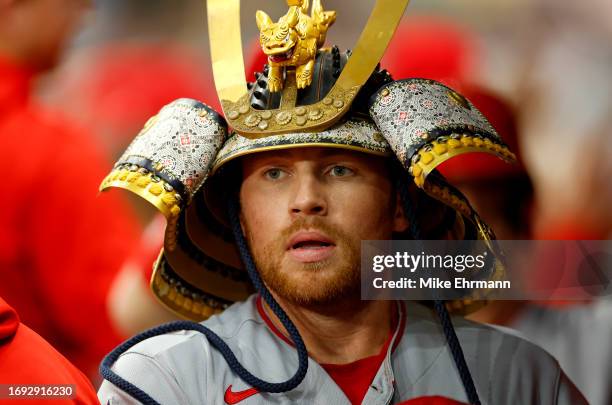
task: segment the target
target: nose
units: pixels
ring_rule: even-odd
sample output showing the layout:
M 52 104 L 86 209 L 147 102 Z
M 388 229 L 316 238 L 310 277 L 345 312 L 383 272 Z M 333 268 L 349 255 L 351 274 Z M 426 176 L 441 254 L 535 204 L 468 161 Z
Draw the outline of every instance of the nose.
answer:
M 315 215 L 322 216 L 327 215 L 327 211 L 328 207 L 327 200 L 325 193 L 325 188 L 320 179 L 312 173 L 299 176 L 298 181 L 295 183 L 293 195 L 290 201 L 289 208 L 291 216 L 308 215 Z

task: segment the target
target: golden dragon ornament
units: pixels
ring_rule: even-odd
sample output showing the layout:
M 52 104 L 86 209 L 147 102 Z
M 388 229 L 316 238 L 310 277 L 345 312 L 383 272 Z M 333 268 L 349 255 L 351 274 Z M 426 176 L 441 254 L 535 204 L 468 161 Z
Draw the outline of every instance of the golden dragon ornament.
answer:
M 309 6 L 309 0 L 287 0 L 289 11 L 275 23 L 265 11 L 258 10 L 256 14 L 257 25 L 260 31 L 260 43 L 263 51 L 268 57 L 269 68 L 268 87 L 271 92 L 278 92 L 283 89 L 285 74 L 295 74 L 298 89 L 305 88 L 312 83 L 314 63 L 318 49 L 323 46 L 329 28 L 336 20 L 336 11 L 324 11 L 320 0 L 313 0 L 311 15 L 307 14 Z

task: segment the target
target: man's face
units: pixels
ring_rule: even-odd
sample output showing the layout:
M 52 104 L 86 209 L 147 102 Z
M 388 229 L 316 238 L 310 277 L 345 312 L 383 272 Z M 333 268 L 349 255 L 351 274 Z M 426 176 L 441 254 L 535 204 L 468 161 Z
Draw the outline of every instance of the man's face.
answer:
M 393 233 L 405 230 L 406 224 L 391 186 L 388 169 L 383 158 L 336 148 L 297 148 L 285 150 L 260 153 L 243 158 L 243 181 L 240 193 L 242 211 L 241 220 L 257 267 L 265 283 L 282 298 L 301 305 L 311 305 L 331 303 L 341 298 L 359 296 L 360 264 L 360 245 L 362 240 L 375 240 L 390 239 Z

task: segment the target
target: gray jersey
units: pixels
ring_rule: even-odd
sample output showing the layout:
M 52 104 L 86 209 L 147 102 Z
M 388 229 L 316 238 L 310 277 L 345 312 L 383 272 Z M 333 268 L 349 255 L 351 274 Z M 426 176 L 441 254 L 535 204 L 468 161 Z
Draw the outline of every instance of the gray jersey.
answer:
M 576 384 L 588 400 L 591 405 L 612 405 L 612 301 L 608 299 L 600 299 L 591 303 L 559 308 L 542 307 L 531 305 L 522 310 L 520 314 L 509 326 L 516 329 L 527 339 L 541 346 L 557 359 L 567 374 Z
M 310 359 L 307 375 L 301 384 L 291 392 L 276 394 L 256 393 L 233 373 L 219 352 L 211 347 L 204 335 L 193 331 L 182 331 L 154 337 L 140 343 L 122 355 L 112 368 L 116 373 L 143 390 L 161 404 L 222 404 L 229 403 L 245 405 L 264 404 L 302 404 L 343 405 L 351 404 L 342 391 L 316 361 Z M 453 321 L 482 404 L 586 404 L 585 400 L 563 373 L 555 359 L 534 344 L 492 328 L 456 317 Z M 366 394 L 362 404 L 397 404 L 415 397 L 439 395 L 467 403 L 466 395 L 439 321 L 431 310 L 412 301 L 403 306 L 402 317 L 386 356 Z M 285 381 L 297 371 L 298 359 L 295 349 L 272 331 L 254 296 L 242 303 L 238 303 L 203 323 L 224 339 L 241 363 L 254 375 L 271 382 Z M 97 394 L 102 404 L 138 403 L 128 395 L 105 380 Z

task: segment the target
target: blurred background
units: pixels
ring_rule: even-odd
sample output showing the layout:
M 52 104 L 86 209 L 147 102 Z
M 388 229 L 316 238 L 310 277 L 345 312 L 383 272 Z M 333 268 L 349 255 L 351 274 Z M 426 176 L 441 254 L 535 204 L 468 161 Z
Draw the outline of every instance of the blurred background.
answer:
M 612 174 L 612 142 L 608 141 L 612 110 L 612 4 L 605 0 L 587 0 L 579 2 L 562 2 L 551 0 L 433 0 L 423 1 L 413 0 L 405 12 L 403 27 L 398 33 L 405 41 L 424 36 L 444 38 L 420 45 L 415 54 L 394 48 L 394 64 L 422 65 L 405 73 L 422 74 L 433 64 L 443 66 L 449 79 L 490 89 L 507 101 L 516 112 L 521 152 L 527 168 L 533 179 L 538 209 L 533 218 L 535 229 L 546 234 L 551 222 L 562 224 L 578 217 L 582 225 L 605 235 L 611 231 L 612 211 L 607 208 L 612 196 L 609 178 Z M 83 28 L 57 70 L 39 88 L 48 101 L 93 129 L 100 142 L 114 159 L 147 118 L 172 99 L 181 96 L 199 98 L 211 104 L 217 103 L 210 72 L 205 10 L 200 0 L 163 1 L 104 0 L 96 2 L 83 23 Z M 327 0 L 324 7 L 338 11 L 338 18 L 328 37 L 328 42 L 350 49 L 356 41 L 374 4 L 373 0 L 354 2 Z M 242 3 L 242 29 L 247 65 L 258 35 L 254 17 L 257 8 L 263 8 L 275 19 L 285 14 L 285 1 Z M 426 55 L 420 54 L 427 45 L 431 46 Z M 427 56 L 431 59 L 425 63 L 416 61 Z M 388 68 L 396 79 L 399 74 Z
M 445 174 L 466 192 L 482 196 L 474 203 L 502 239 L 609 239 L 612 233 L 612 139 L 608 133 L 612 125 L 612 3 L 608 0 L 559 1 L 549 0 L 412 0 L 382 64 L 395 78 L 424 77 L 440 80 L 464 93 L 493 120 L 493 124 L 520 157 L 520 164 L 510 170 L 492 162 L 465 161 L 462 167 L 448 168 Z M 172 100 L 183 96 L 198 99 L 220 110 L 211 73 L 205 11 L 201 0 L 98 0 L 86 6 L 80 25 L 58 61 L 35 71 L 32 97 L 79 129 L 84 141 L 96 156 L 97 167 L 88 187 L 73 181 L 66 195 L 95 196 L 97 184 L 151 115 Z M 107 237 L 123 247 L 105 247 L 97 242 L 103 237 L 105 215 L 94 214 L 102 223 L 93 230 L 94 238 L 79 237 L 80 245 L 95 245 L 92 262 L 112 254 L 116 262 L 95 271 L 105 274 L 94 295 L 88 293 L 96 281 L 83 275 L 73 287 L 98 303 L 94 312 L 80 313 L 90 321 L 80 324 L 77 332 L 102 327 L 92 321 L 107 316 L 108 340 L 98 351 L 79 358 L 79 346 L 87 347 L 92 338 L 68 338 L 61 328 L 74 329 L 76 324 L 37 326 L 28 311 L 54 318 L 45 312 L 61 308 L 47 307 L 43 298 L 16 304 L 23 292 L 5 281 L 0 294 L 22 314 L 22 318 L 97 382 L 96 368 L 101 356 L 125 337 L 172 316 L 163 313 L 137 323 L 143 312 L 123 319 L 131 304 L 153 314 L 151 305 L 125 301 L 126 290 L 146 294 L 150 266 L 160 246 L 164 225 L 149 208 L 135 201 L 125 202 L 108 215 L 132 230 L 127 234 L 110 233 Z M 328 43 L 351 49 L 368 19 L 374 0 L 353 1 L 325 0 L 323 6 L 338 13 L 337 21 L 329 31 Z M 254 11 L 261 7 L 275 20 L 288 10 L 284 0 L 242 2 L 242 35 L 247 71 L 262 70 L 262 62 Z M 594 403 L 612 403 L 611 357 L 598 352 L 598 373 L 606 376 L 592 387 Z M 576 329 L 604 329 L 600 337 L 610 353 L 610 310 L 607 306 L 605 319 L 586 325 L 574 319 Z M 33 254 L 27 241 L 19 254 L 0 245 L 0 266 L 11 271 L 10 261 Z M 54 290 L 78 313 L 79 296 L 60 287 Z M 26 235 L 25 241 L 45 234 L 57 240 L 54 228 L 39 226 Z M 506 308 L 480 320 L 495 323 L 510 323 Z M 39 271 L 61 277 L 57 260 Z M 35 0 L 73 8 L 78 0 Z M 544 342 L 559 331 L 553 328 L 540 336 Z M 88 169 L 89 159 L 66 170 Z M 0 82 L 0 131 L 2 127 L 2 86 Z M 12 240 L 13 235 L 0 233 L 0 241 Z M 571 378 L 587 380 L 576 370 Z M 80 261 L 73 268 L 92 268 Z M 589 346 L 578 338 L 572 343 Z M 44 165 L 55 165 L 53 157 Z M 56 249 L 65 252 L 65 243 Z

